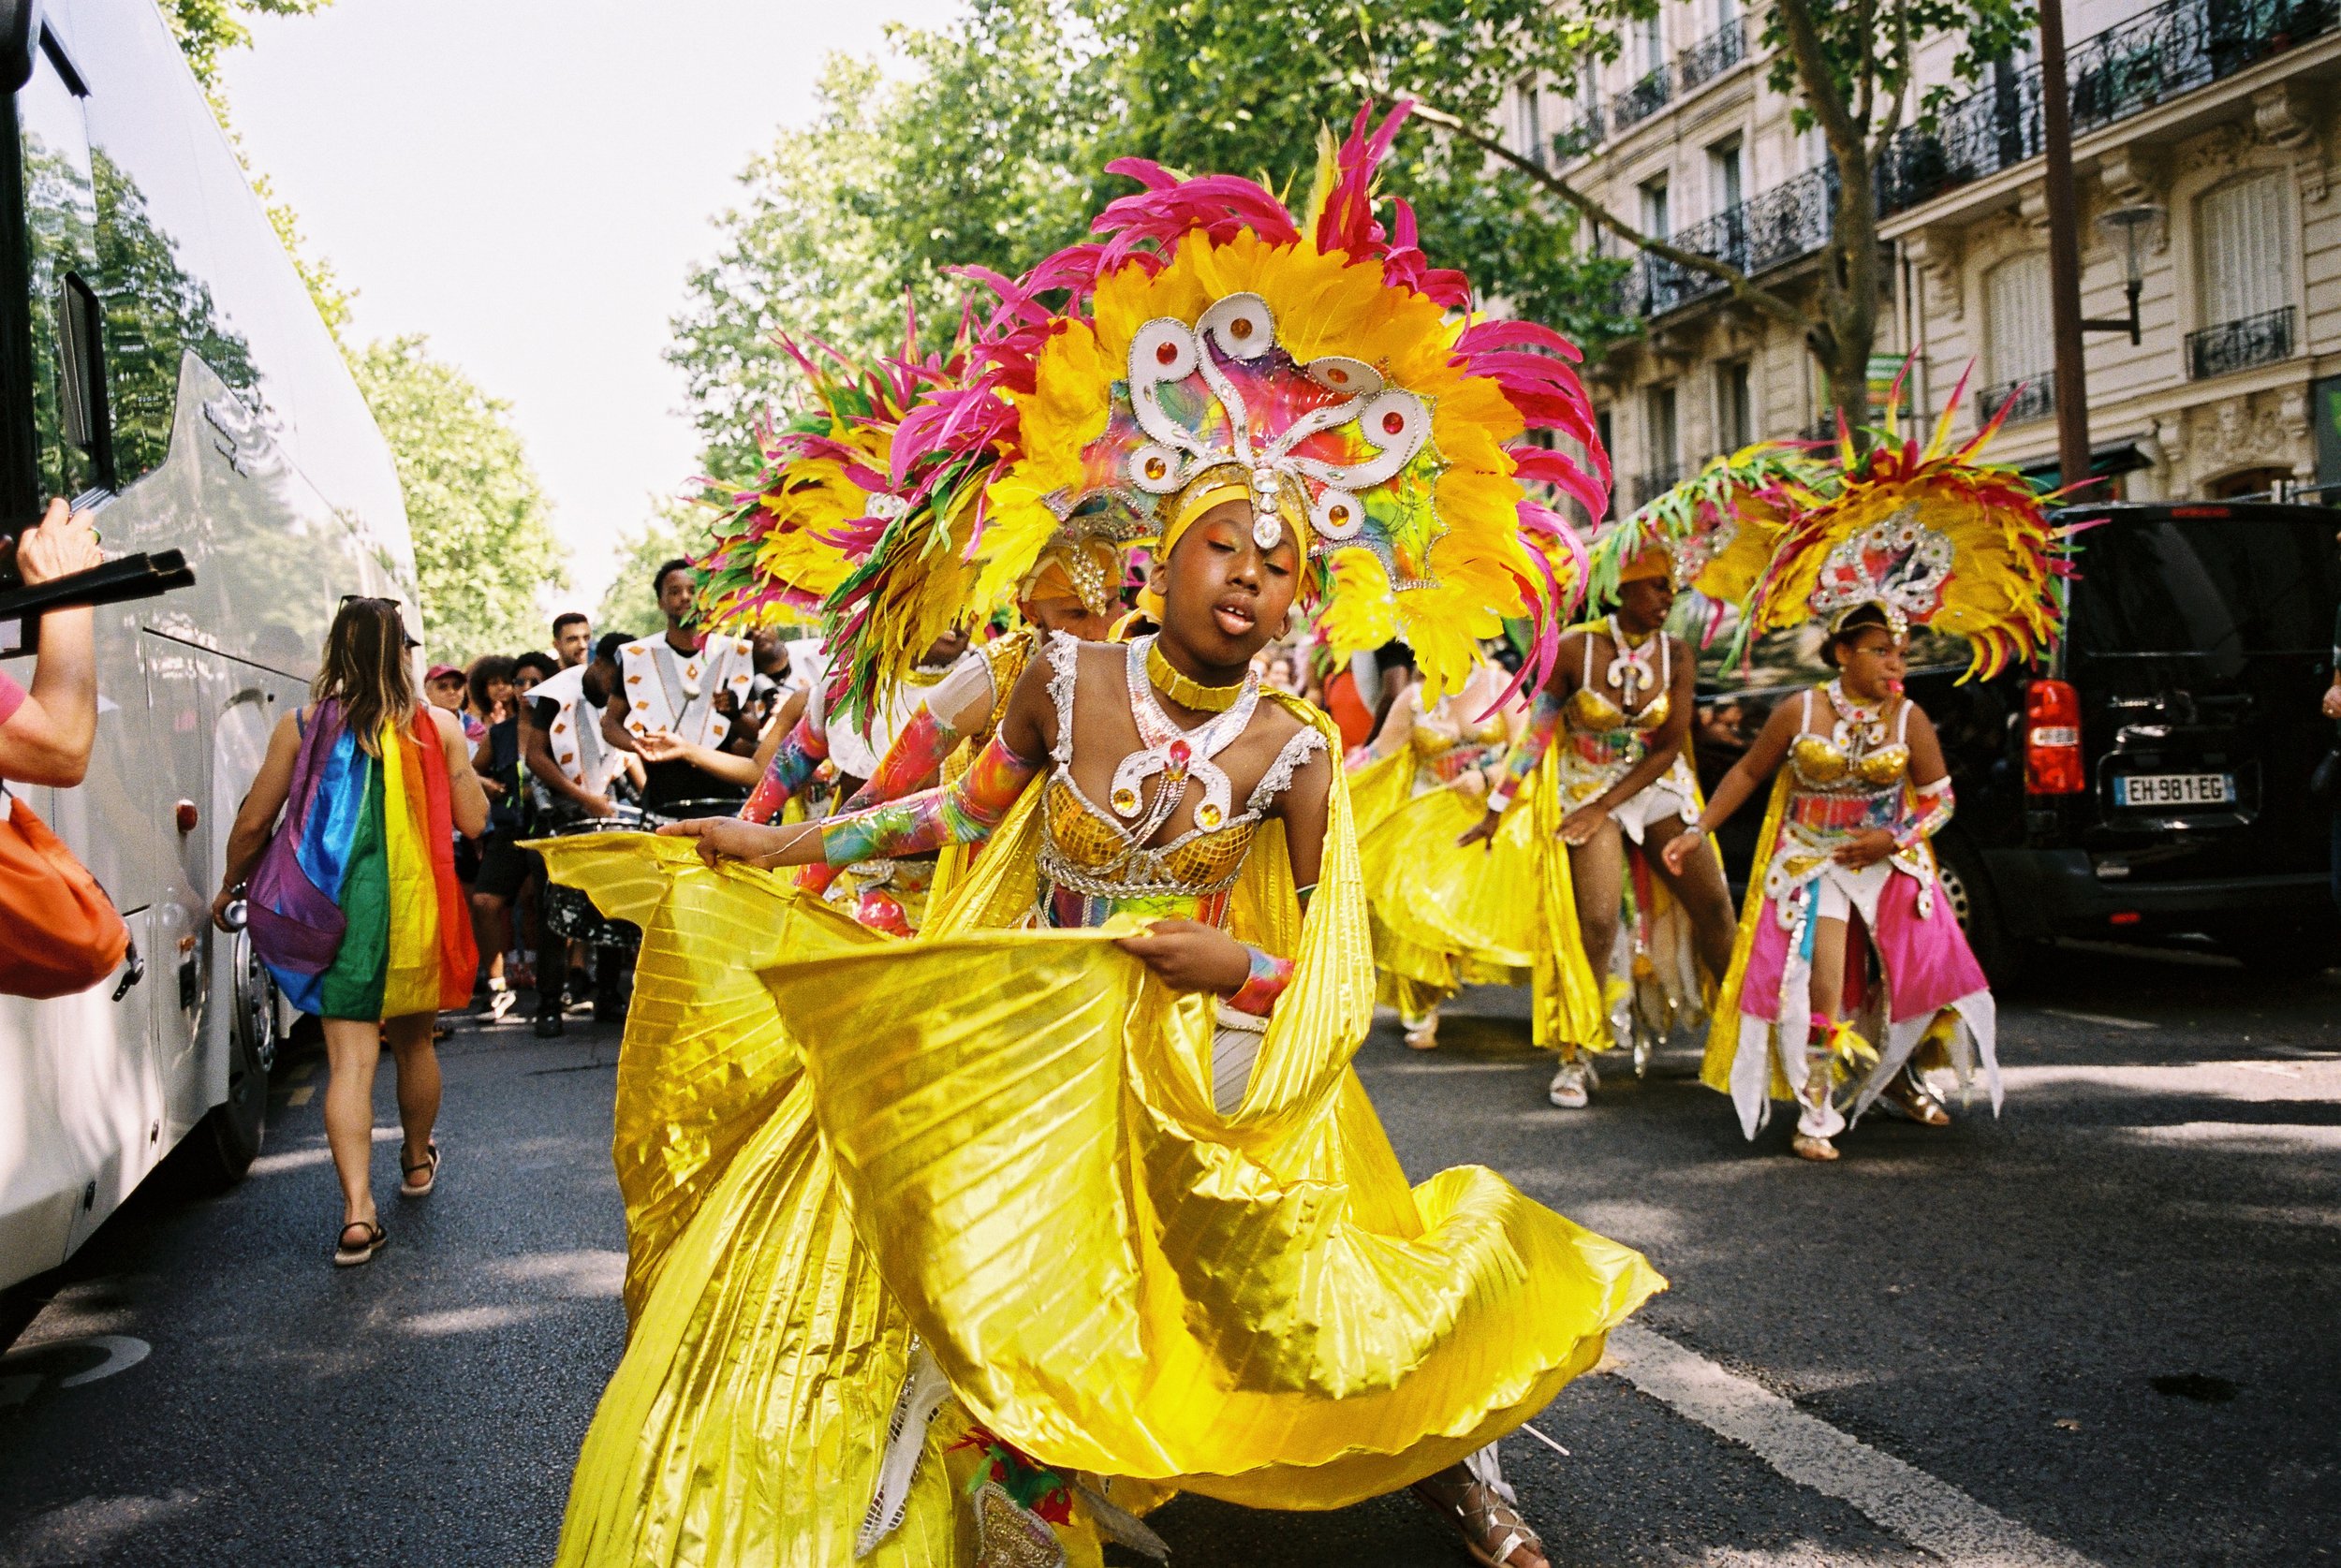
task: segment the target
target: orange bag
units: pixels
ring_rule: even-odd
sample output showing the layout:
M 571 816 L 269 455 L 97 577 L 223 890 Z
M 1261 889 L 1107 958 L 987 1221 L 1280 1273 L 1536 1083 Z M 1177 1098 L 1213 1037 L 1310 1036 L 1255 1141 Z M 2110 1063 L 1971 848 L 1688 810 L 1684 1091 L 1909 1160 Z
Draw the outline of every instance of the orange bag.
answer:
M 101 887 L 25 801 L 0 786 L 0 991 L 43 1000 L 84 990 L 103 980 L 123 960 L 131 941 L 126 925 Z

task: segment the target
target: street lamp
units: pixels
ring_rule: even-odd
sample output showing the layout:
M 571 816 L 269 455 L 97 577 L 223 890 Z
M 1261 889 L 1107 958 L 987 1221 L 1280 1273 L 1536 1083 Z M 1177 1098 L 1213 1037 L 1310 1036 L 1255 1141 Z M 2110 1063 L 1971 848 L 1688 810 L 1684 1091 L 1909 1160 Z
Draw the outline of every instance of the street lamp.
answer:
M 2126 292 L 2128 311 L 2126 319 L 2088 318 L 2079 323 L 2084 330 L 2127 331 L 2133 345 L 2142 343 L 2140 301 L 2142 286 L 2142 245 L 2144 233 L 2164 215 L 2164 210 L 2149 203 L 2113 209 L 2098 216 L 2098 226 L 2110 241 L 2118 237 L 2126 246 Z

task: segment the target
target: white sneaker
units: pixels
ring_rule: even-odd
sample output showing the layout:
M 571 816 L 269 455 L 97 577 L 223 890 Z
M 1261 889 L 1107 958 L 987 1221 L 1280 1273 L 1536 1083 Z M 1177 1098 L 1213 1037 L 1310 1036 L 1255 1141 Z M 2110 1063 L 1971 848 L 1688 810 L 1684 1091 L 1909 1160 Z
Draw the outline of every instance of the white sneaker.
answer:
M 1565 1061 L 1560 1065 L 1549 1087 L 1548 1097 L 1553 1106 L 1568 1109 L 1583 1108 L 1588 1105 L 1593 1077 L 1588 1066 L 1581 1061 Z

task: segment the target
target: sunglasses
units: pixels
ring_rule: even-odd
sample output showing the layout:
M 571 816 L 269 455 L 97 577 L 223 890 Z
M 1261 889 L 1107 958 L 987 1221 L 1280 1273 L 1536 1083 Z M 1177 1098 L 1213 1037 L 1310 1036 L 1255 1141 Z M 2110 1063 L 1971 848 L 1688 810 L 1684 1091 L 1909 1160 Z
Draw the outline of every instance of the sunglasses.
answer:
M 405 628 L 403 618 L 403 607 L 400 601 L 388 597 L 357 593 L 346 593 L 339 599 L 339 607 L 344 609 L 354 604 L 389 607 L 399 619 L 404 649 L 410 652 L 422 645 Z

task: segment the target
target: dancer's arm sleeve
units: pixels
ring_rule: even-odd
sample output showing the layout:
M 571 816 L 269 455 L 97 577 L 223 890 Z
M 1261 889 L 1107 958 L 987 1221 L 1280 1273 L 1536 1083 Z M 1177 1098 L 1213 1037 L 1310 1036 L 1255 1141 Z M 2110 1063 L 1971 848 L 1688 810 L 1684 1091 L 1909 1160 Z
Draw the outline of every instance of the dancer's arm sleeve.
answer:
M 1295 969 L 1294 960 L 1271 955 L 1257 947 L 1246 945 L 1251 971 L 1244 985 L 1227 998 L 1228 1006 L 1237 1011 L 1261 1018 L 1269 1017 L 1277 1000 L 1288 986 Z
M 1039 769 L 1040 764 L 1024 760 L 995 738 L 957 783 L 830 819 L 820 829 L 824 858 L 832 867 L 875 858 L 902 857 L 935 850 L 949 844 L 976 843 L 989 835 Z
M 776 818 L 787 802 L 798 793 L 830 754 L 826 731 L 817 713 L 818 703 L 808 703 L 806 711 L 775 752 L 740 814 L 751 822 L 768 823 Z
M 1951 779 L 1947 776 L 1916 791 L 1916 813 L 1893 835 L 1897 851 L 1909 851 L 1924 839 L 1930 838 L 1952 818 L 1955 803 Z
M 1506 754 L 1498 769 L 1496 786 L 1487 799 L 1488 810 L 1501 812 L 1516 795 L 1521 785 L 1539 766 L 1558 729 L 1564 704 L 1549 691 L 1539 692 L 1532 710 L 1528 725 Z

